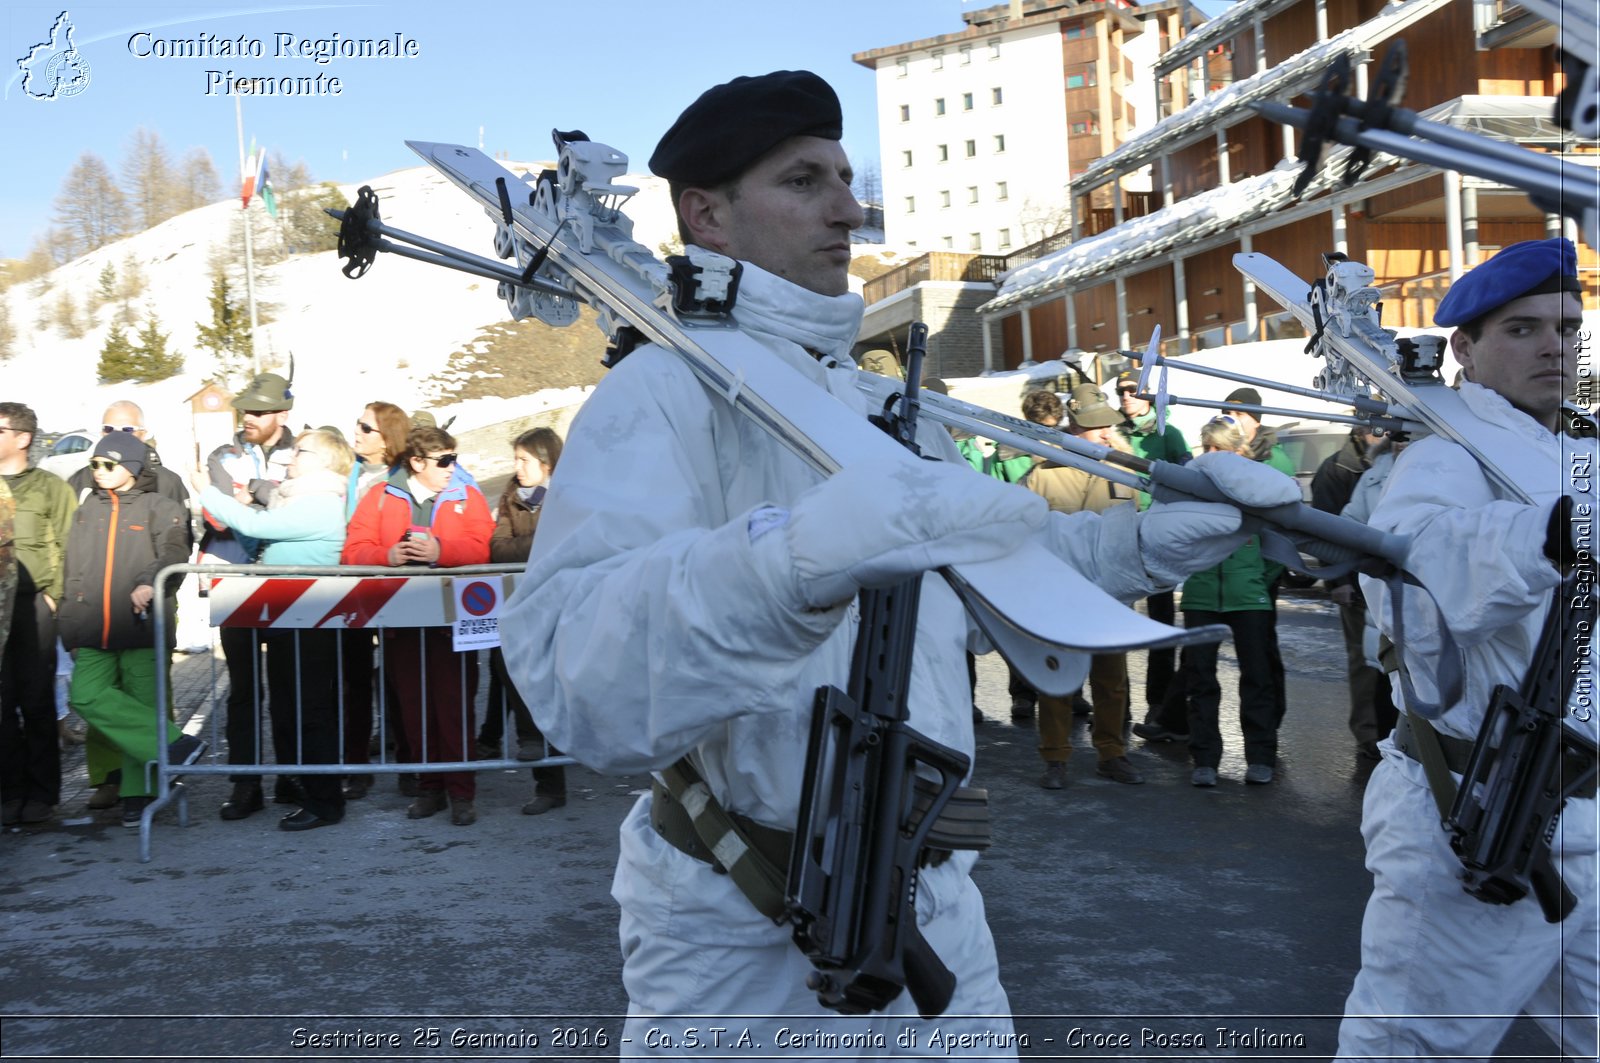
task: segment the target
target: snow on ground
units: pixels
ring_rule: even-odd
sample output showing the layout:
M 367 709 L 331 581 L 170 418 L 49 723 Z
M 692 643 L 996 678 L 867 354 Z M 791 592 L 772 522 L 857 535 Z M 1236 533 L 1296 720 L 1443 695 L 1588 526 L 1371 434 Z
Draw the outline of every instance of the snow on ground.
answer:
M 196 445 L 189 401 L 213 370 L 209 354 L 196 345 L 196 324 L 209 322 L 210 274 L 214 248 L 227 240 L 239 208 L 236 199 L 191 211 L 68 263 L 52 273 L 50 290 L 38 296 L 34 282 L 15 286 L 7 293 L 17 334 L 15 357 L 0 365 L 0 395 L 33 406 L 45 431 L 95 428 L 108 401 L 127 397 L 140 404 L 169 464 L 192 457 Z M 257 300 L 273 304 L 272 320 L 258 330 L 263 367 L 286 373 L 290 353 L 294 355 L 294 426 L 332 424 L 349 433 L 364 404 L 380 400 L 457 417 L 456 429 L 480 427 L 582 400 L 581 388 L 506 399 L 480 399 L 439 408 L 424 384 L 484 327 L 509 317 L 490 280 L 382 254 L 359 282 L 342 277 L 338 255 L 329 251 L 257 267 Z M 130 255 L 147 277 L 147 290 L 136 305 L 152 309 L 187 363 L 183 374 L 159 383 L 99 385 L 95 372 L 115 307 L 101 307 L 83 338 L 67 339 L 58 328 L 36 329 L 38 318 L 67 290 L 81 307 L 86 303 L 107 263 L 120 273 Z M 492 258 L 493 224 L 474 201 L 424 165 L 383 175 L 369 182 L 378 194 L 384 222 L 410 232 Z M 664 182 L 647 175 L 629 175 L 623 180 L 642 189 L 626 210 L 635 221 L 635 238 L 653 249 L 675 231 Z M 507 163 L 516 175 L 550 165 Z M 341 186 L 353 201 L 357 186 Z

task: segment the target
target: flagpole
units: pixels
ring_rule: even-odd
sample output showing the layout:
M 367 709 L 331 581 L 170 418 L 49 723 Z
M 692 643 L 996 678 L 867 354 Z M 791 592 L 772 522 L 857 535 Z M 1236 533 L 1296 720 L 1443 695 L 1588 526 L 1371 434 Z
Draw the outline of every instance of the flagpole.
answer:
M 248 198 L 242 204 L 244 234 L 246 285 L 250 324 L 252 375 L 260 375 L 260 356 L 256 333 L 258 322 L 253 271 L 253 241 L 251 221 L 248 212 Z M 241 100 L 239 95 L 235 93 L 236 122 L 240 162 L 240 181 L 241 189 L 250 175 L 246 172 Z

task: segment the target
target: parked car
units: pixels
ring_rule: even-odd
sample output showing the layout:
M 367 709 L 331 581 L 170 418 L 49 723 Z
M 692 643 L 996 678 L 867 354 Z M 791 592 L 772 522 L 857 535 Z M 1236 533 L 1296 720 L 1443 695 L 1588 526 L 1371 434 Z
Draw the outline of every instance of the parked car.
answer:
M 49 444 L 49 453 L 38 461 L 39 466 L 65 480 L 87 463 L 99 438 L 84 430 L 74 430 L 55 437 Z
M 1294 466 L 1294 474 L 1301 487 L 1304 499 L 1309 502 L 1311 498 L 1310 484 L 1321 464 L 1342 447 L 1349 436 L 1350 426 L 1342 423 L 1300 421 L 1277 427 L 1277 439 Z

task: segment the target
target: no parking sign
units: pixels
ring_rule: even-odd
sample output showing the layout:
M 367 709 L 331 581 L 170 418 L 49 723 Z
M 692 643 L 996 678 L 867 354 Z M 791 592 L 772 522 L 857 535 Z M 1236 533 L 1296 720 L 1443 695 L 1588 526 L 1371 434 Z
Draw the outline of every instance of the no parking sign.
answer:
M 476 577 L 453 579 L 456 610 L 453 639 L 453 648 L 457 651 L 472 650 L 499 646 L 498 618 L 503 596 L 499 579 Z

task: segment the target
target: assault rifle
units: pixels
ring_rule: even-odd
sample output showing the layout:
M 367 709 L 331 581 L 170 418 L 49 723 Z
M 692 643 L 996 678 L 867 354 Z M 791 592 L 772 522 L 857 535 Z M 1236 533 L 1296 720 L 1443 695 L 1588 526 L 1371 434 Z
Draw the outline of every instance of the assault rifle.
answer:
M 930 831 L 970 768 L 967 755 L 926 738 L 908 725 L 908 697 L 922 575 L 893 586 L 859 593 L 860 622 L 847 691 L 830 686 L 817 689 L 798 820 L 790 860 L 785 901 L 794 940 L 816 968 L 807 980 L 823 1006 L 851 1015 L 881 1010 L 908 987 L 922 1017 L 931 1019 L 945 1011 L 955 988 L 955 979 L 919 931 L 914 906 L 919 867 Z M 921 365 L 928 329 L 920 322 L 912 325 L 904 393 L 889 401 L 874 422 L 915 454 Z M 919 780 L 919 766 L 938 776 L 937 786 Z M 919 789 L 932 799 L 922 806 L 915 798 Z
M 1548 613 L 1533 661 L 1519 689 L 1497 686 L 1446 822 L 1452 848 L 1466 869 L 1463 882 L 1468 893 L 1489 903 L 1511 904 L 1533 891 L 1548 922 L 1559 922 L 1571 912 L 1577 901 L 1551 861 L 1550 844 L 1564 803 L 1573 796 L 1594 794 L 1597 774 L 1596 743 L 1565 721 L 1566 709 L 1592 633 L 1595 613 L 1591 589 L 1574 574 L 1563 583 Z

